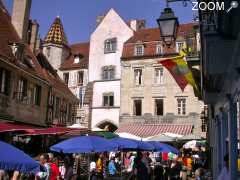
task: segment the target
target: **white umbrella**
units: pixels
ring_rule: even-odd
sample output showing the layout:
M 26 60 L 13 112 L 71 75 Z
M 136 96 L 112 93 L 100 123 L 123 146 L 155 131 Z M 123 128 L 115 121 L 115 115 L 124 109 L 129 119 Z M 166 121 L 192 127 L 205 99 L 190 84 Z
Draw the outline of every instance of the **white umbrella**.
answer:
M 173 137 L 163 134 L 157 134 L 159 135 L 152 136 L 144 139 L 144 141 L 152 141 L 167 142 L 172 142 L 176 140 L 176 139 L 177 138 Z
M 143 139 L 140 137 L 126 132 L 122 132 L 120 133 L 115 133 L 118 135 L 123 138 L 125 138 L 137 140 L 141 141 Z
M 103 129 L 96 127 L 95 127 L 90 130 L 94 131 L 103 131 Z
M 203 137 L 193 134 L 189 134 L 187 135 L 186 135 L 182 137 L 179 138 L 179 140 L 201 140 L 202 138 Z
M 70 126 L 67 127 L 72 128 L 87 128 L 85 127 L 80 124 L 74 124 Z
M 162 133 L 165 135 L 176 138 L 180 138 L 184 136 L 182 135 L 173 133 L 165 132 L 167 133 Z
M 204 145 L 203 141 L 202 141 L 193 140 L 189 141 L 183 145 L 183 148 L 188 149 L 193 149 L 197 147 L 202 146 L 200 147 L 204 146 Z

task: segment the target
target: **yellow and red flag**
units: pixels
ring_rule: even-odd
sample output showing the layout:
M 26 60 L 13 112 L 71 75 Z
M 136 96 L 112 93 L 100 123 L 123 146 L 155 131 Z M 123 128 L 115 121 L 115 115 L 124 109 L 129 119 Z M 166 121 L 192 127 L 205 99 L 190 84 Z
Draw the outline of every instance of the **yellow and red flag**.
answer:
M 177 84 L 178 84 L 182 91 L 184 91 L 184 90 L 188 83 L 189 84 L 194 88 L 195 92 L 199 95 L 200 93 L 197 85 L 194 79 L 191 71 L 186 61 L 184 60 L 185 52 L 181 51 L 179 56 L 164 60 L 160 61 L 159 63 L 160 63 L 166 68 L 167 68 L 174 78 Z

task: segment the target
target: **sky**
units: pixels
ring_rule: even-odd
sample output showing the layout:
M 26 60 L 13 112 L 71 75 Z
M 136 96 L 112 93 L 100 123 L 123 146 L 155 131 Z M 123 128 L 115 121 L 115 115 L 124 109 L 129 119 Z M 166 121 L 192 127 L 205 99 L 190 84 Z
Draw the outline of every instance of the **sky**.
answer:
M 57 15 L 61 18 L 68 41 L 71 43 L 85 42 L 89 40 L 91 33 L 95 30 L 96 26 L 96 17 L 107 12 L 110 8 L 114 8 L 119 15 L 126 21 L 132 19 L 146 19 L 146 27 L 157 27 L 156 19 L 160 16 L 160 14 L 166 6 L 166 0 L 32 0 L 31 14 L 30 17 L 32 19 L 36 19 L 40 25 L 39 33 L 43 39 Z M 182 6 L 182 2 L 175 2 L 170 4 L 170 6 L 173 10 L 178 18 L 180 23 L 184 23 L 193 21 L 194 14 L 197 12 L 192 11 L 192 5 L 190 4 L 186 7 Z M 3 0 L 10 14 L 12 9 L 13 0 Z

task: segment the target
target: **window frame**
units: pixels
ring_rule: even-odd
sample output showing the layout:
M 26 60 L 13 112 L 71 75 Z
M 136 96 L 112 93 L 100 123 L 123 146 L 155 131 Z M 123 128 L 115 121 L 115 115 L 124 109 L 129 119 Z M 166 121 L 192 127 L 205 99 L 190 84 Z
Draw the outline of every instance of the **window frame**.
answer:
M 103 93 L 102 98 L 103 99 L 102 103 L 103 107 L 114 107 L 114 93 L 113 92 L 109 92 L 107 93 Z M 105 99 L 107 101 L 105 104 Z
M 11 72 L 8 70 L 4 68 L 0 67 L 0 94 L 5 94 L 3 95 L 9 96 L 10 94 L 10 86 Z
M 111 65 L 109 66 L 103 66 L 102 69 L 102 80 L 111 80 L 115 79 L 115 73 L 116 69 L 115 66 Z
M 134 68 L 134 84 L 135 86 L 139 86 L 143 85 L 143 69 L 141 68 Z M 138 72 L 139 70 L 140 74 L 136 75 L 137 70 Z
M 160 55 L 163 54 L 163 45 L 161 43 L 157 43 L 156 46 L 156 55 Z M 159 49 L 161 49 L 160 51 L 159 53 Z
M 138 44 L 136 45 L 135 46 L 134 51 L 134 55 L 137 56 L 143 56 L 144 54 L 144 45 L 142 44 Z M 141 48 L 141 53 L 139 53 L 140 51 L 139 52 L 138 48 Z
M 154 112 L 156 116 L 163 116 L 164 114 L 164 99 L 162 98 L 158 98 L 154 99 L 154 102 L 155 112 Z M 162 113 L 158 114 L 157 101 L 161 101 L 162 105 Z
M 183 44 L 182 45 L 183 48 L 185 44 L 185 41 L 176 41 L 176 52 L 179 53 L 181 49 L 179 49 L 179 44 Z
M 114 38 L 110 38 L 105 40 L 104 43 L 104 54 L 113 53 L 115 53 L 117 50 L 117 39 L 115 36 Z
M 77 74 L 77 84 L 81 86 L 84 84 L 84 71 L 78 71 Z M 81 77 L 82 81 L 83 82 L 78 81 L 80 80 L 80 74 L 82 74 L 82 79 Z
M 143 99 L 133 99 L 133 116 L 142 116 L 143 112 L 143 108 L 142 103 L 143 105 L 142 100 Z M 137 106 L 137 102 L 141 102 L 139 103 L 140 105 L 140 112 L 138 115 L 136 104 Z
M 69 72 L 64 72 L 63 75 L 63 80 L 66 85 L 70 84 L 69 83 Z M 67 83 L 66 81 L 66 77 L 67 77 Z M 67 76 L 66 76 L 66 75 L 67 75 Z
M 183 116 L 187 115 L 186 114 L 186 100 L 188 100 L 184 97 L 178 97 L 177 100 L 177 114 Z
M 159 85 L 165 84 L 164 83 L 164 69 L 161 65 L 160 67 L 155 67 L 154 70 L 154 84 Z

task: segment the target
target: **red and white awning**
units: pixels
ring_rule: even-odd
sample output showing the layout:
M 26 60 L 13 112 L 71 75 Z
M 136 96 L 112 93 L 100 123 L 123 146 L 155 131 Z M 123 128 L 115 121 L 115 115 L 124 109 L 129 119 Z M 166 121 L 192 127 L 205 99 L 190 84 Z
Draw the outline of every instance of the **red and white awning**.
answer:
M 124 132 L 132 134 L 144 138 L 160 134 L 165 133 L 172 133 L 182 135 L 192 134 L 193 125 L 189 124 L 145 124 L 137 123 L 133 123 L 131 124 L 124 124 L 120 125 L 120 126 L 116 132 L 119 133 Z

